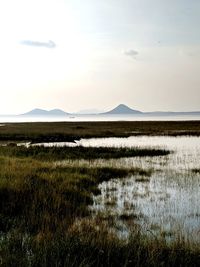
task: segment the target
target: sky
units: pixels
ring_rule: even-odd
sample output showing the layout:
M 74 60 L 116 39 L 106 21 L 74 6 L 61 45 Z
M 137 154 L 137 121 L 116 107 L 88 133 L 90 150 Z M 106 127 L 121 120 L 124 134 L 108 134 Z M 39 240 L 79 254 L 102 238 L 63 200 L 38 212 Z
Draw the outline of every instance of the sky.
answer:
M 71 112 L 93 108 L 101 110 L 108 110 L 121 103 L 142 111 L 155 111 L 160 110 L 185 111 L 200 110 L 200 0 L 71 0 L 7 0 L 0 2 L 0 114 L 20 114 L 35 108 L 53 109 L 58 108 Z

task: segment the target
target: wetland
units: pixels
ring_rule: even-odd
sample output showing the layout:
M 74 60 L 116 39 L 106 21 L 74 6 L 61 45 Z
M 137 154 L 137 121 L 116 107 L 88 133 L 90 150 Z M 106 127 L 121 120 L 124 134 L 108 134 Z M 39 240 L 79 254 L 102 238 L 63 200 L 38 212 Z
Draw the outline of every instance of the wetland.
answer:
M 5 124 L 0 130 L 0 262 L 1 266 L 200 266 L 200 202 L 199 198 L 200 180 L 200 122 L 190 122 L 140 122 L 34 123 Z

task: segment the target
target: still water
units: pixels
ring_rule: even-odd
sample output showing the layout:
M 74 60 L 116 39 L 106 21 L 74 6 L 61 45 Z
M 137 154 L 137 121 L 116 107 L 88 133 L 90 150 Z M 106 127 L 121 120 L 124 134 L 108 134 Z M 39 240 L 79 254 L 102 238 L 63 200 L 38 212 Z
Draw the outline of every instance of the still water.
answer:
M 143 114 L 141 115 L 127 115 L 129 114 L 123 115 L 83 115 L 71 114 L 73 115 L 59 116 L 22 116 L 18 115 L 8 116 L 0 116 L 0 123 L 7 123 L 14 122 L 12 123 L 29 122 L 69 122 L 100 121 L 177 121 L 196 120 L 200 120 L 200 115 L 170 115 L 172 116 L 167 115 L 159 116 L 160 115 L 155 116 Z
M 169 150 L 172 153 L 166 156 L 123 158 L 106 160 L 102 159 L 87 161 L 79 161 L 74 164 L 88 164 L 91 166 L 104 166 L 130 168 L 140 168 L 147 171 L 150 175 L 131 175 L 122 179 L 114 179 L 99 185 L 101 194 L 93 197 L 94 203 L 90 208 L 94 217 L 99 213 L 108 218 L 114 220 L 122 235 L 127 235 L 132 225 L 136 224 L 143 229 L 145 233 L 162 234 L 170 240 L 177 236 L 181 236 L 193 242 L 200 242 L 200 137 L 189 137 L 183 136 L 179 137 L 157 136 L 135 136 L 137 137 L 119 138 L 102 138 L 82 139 L 73 143 L 55 143 L 37 144 L 35 145 L 56 146 L 62 146 L 69 145 L 73 146 L 100 147 L 100 146 L 113 147 L 161 148 Z M 66 161 L 60 164 L 68 164 Z
M 171 238 L 180 235 L 192 241 L 200 241 L 200 137 L 150 137 L 144 136 L 143 137 L 113 138 L 81 140 L 79 143 L 85 146 L 113 146 L 132 147 L 165 148 L 173 151 L 170 155 L 159 157 L 129 158 L 107 161 L 101 164 L 114 166 L 133 167 L 138 167 L 151 172 L 149 176 L 132 175 L 123 179 L 114 179 L 108 182 L 103 182 L 99 187 L 101 191 L 100 195 L 94 197 L 94 203 L 91 207 L 93 214 L 97 214 L 98 212 L 105 213 L 109 216 L 113 216 L 119 220 L 124 218 L 130 222 L 131 218 L 141 226 L 144 230 L 153 233 L 159 232 Z

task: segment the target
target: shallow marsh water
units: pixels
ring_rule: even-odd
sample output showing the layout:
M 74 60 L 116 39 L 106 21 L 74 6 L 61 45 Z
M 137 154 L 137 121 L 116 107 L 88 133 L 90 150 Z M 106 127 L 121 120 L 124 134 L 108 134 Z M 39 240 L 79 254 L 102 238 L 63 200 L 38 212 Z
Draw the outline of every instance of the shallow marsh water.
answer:
M 138 167 L 147 170 L 152 170 L 152 174 L 149 177 L 131 176 L 124 179 L 116 179 L 100 184 L 101 195 L 94 196 L 94 204 L 90 207 L 94 214 L 100 212 L 107 213 L 108 216 L 113 216 L 121 220 L 129 221 L 129 227 L 131 218 L 141 226 L 144 231 L 157 232 L 171 239 L 179 235 L 193 242 L 200 242 L 200 172 L 193 169 L 200 169 L 200 137 L 148 137 L 115 138 L 81 140 L 83 146 L 115 146 L 132 147 L 165 148 L 172 151 L 171 155 L 158 157 L 130 158 L 106 161 L 106 164 L 117 166 Z M 129 231 L 126 229 L 121 228 L 126 232 Z
M 50 143 L 36 144 L 34 145 L 55 146 L 66 146 L 64 145 L 77 146 L 81 145 L 88 147 L 92 146 L 125 147 L 152 148 L 163 148 L 171 151 L 172 153 L 166 156 L 152 157 L 142 157 L 126 158 L 103 160 L 104 159 L 93 160 L 63 161 L 56 164 L 74 164 L 94 166 L 106 166 L 134 168 L 134 167 L 141 168 L 150 172 L 150 176 L 130 176 L 123 179 L 116 179 L 100 184 L 99 187 L 101 194 L 93 197 L 94 203 L 90 208 L 94 217 L 99 213 L 108 218 L 112 218 L 120 230 L 119 231 L 122 236 L 127 236 L 129 231 L 133 225 L 137 224 L 146 232 L 152 233 L 153 235 L 158 233 L 171 240 L 176 236 L 181 236 L 193 242 L 200 242 L 200 141 L 200 137 L 189 137 L 183 136 L 179 137 L 157 136 L 136 136 L 138 137 L 120 138 L 102 138 L 82 139 L 73 143 Z

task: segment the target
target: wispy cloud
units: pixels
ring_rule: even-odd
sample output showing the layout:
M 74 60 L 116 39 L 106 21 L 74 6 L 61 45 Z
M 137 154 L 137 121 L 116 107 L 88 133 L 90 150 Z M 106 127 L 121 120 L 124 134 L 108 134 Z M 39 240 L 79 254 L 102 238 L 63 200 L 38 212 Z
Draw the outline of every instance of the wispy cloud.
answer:
M 125 55 L 135 59 L 136 57 L 137 55 L 138 57 L 139 52 L 135 50 L 131 49 L 130 50 L 126 50 L 123 52 L 124 54 Z
M 56 48 L 56 44 L 51 40 L 50 40 L 47 42 L 36 41 L 30 40 L 22 40 L 20 43 L 20 44 L 28 46 L 39 47 L 52 48 Z

